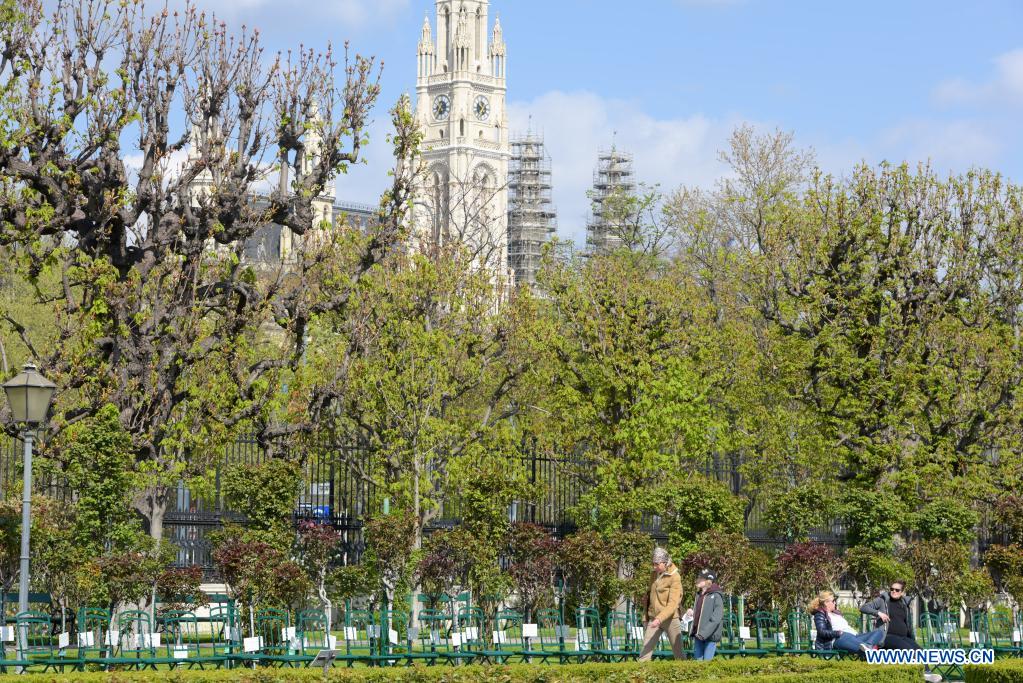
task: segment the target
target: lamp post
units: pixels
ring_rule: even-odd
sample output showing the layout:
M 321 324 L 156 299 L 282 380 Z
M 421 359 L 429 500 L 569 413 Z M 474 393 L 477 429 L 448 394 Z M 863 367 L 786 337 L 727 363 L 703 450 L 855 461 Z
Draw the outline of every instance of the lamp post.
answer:
M 42 375 L 34 364 L 29 363 L 24 366 L 23 371 L 2 385 L 10 405 L 15 423 L 24 423 L 23 494 L 20 567 L 19 584 L 19 612 L 28 611 L 30 567 L 29 551 L 30 545 L 32 469 L 32 444 L 33 440 L 32 427 L 37 426 L 45 420 L 56 386 Z

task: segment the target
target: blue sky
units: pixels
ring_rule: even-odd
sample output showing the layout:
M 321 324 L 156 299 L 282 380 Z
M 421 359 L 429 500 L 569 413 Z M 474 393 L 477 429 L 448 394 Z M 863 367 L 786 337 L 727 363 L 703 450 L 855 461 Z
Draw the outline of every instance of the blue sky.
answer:
M 648 0 L 491 0 L 491 16 L 500 15 L 508 48 L 509 99 L 512 131 L 525 129 L 532 114 L 534 128 L 544 131 L 552 158 L 561 237 L 581 239 L 588 205 L 586 197 L 598 148 L 610 146 L 615 130 L 619 147 L 635 152 L 637 177 L 670 191 L 681 184 L 711 186 L 723 172 L 716 157 L 733 127 L 746 121 L 760 128 L 793 131 L 800 146 L 813 147 L 823 168 L 840 174 L 859 161 L 931 161 L 942 171 L 961 171 L 977 165 L 994 168 L 1017 180 L 1023 179 L 1023 4 L 1020 0 Z M 295 5 L 267 0 L 196 0 L 231 23 L 259 27 L 270 50 L 351 42 L 352 50 L 384 60 L 383 92 L 367 166 L 338 180 L 337 197 L 371 203 L 387 181 L 386 109 L 402 92 L 415 90 L 415 52 L 424 13 L 433 17 L 434 0 L 323 0 Z

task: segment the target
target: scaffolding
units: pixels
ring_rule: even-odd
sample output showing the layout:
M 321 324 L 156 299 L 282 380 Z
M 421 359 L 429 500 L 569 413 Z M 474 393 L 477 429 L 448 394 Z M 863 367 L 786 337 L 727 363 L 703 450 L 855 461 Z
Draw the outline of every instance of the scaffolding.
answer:
M 509 264 L 514 273 L 516 284 L 534 286 L 541 261 L 544 246 L 556 231 L 556 212 L 552 202 L 551 165 L 550 159 L 546 154 L 543 137 L 532 132 L 511 141 L 511 156 L 509 168 L 509 203 L 508 220 Z
M 590 254 L 609 251 L 621 245 L 622 240 L 612 217 L 607 214 L 606 202 L 611 196 L 634 195 L 637 187 L 634 175 L 632 154 L 622 152 L 614 148 L 599 152 L 597 168 L 594 173 L 593 188 L 591 193 L 592 215 L 587 225 L 587 247 Z

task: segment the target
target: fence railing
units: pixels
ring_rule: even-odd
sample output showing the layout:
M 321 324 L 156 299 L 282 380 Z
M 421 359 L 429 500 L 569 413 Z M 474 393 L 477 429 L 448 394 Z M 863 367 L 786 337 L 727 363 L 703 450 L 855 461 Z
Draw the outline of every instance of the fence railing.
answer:
M 359 474 L 370 469 L 375 453 L 364 445 L 320 447 L 307 451 L 303 459 L 302 487 L 294 515 L 295 520 L 310 519 L 331 524 L 342 535 L 342 561 L 346 564 L 358 564 L 366 547 L 363 535 L 363 520 L 382 507 L 383 499 L 374 485 Z M 212 473 L 212 497 L 202 498 L 181 482 L 174 491 L 164 521 L 164 537 L 178 548 L 175 564 L 181 566 L 199 565 L 209 572 L 213 569 L 211 537 L 227 520 L 243 521 L 239 515 L 225 506 L 221 490 L 221 478 L 226 469 L 262 462 L 268 455 L 255 439 L 241 438 L 228 448 L 222 461 Z M 509 461 L 537 494 L 529 500 L 513 501 L 508 514 L 513 521 L 528 521 L 548 528 L 552 534 L 563 537 L 578 528 L 572 514 L 586 490 L 585 467 L 578 461 L 533 449 L 526 449 Z M 745 486 L 740 463 L 735 457 L 715 456 L 693 469 L 726 485 L 735 494 L 743 494 Z M 20 485 L 22 443 L 0 436 L 0 481 L 9 495 Z M 762 522 L 760 508 L 755 506 L 747 518 L 746 534 L 754 543 L 764 546 L 783 545 L 785 540 L 772 535 Z M 460 502 L 456 494 L 445 498 L 427 531 L 456 526 L 460 519 Z M 58 476 L 36 476 L 36 491 L 65 500 L 73 500 L 74 494 Z M 838 546 L 844 545 L 844 529 L 837 523 L 813 533 L 816 540 Z M 657 517 L 647 517 L 639 528 L 660 540 L 667 538 Z

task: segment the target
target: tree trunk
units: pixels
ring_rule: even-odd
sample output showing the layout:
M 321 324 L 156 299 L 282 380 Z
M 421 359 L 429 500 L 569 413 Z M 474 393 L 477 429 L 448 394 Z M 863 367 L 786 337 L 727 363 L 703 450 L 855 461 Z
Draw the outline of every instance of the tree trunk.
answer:
M 419 456 L 417 454 L 414 469 L 413 496 L 413 517 L 415 521 L 414 551 L 421 550 L 423 545 L 423 523 L 421 509 L 420 476 Z M 413 580 L 409 622 L 409 626 L 419 626 L 420 606 L 418 597 L 421 592 L 421 586 L 418 580 Z
M 164 529 L 164 521 L 168 505 L 167 489 L 163 486 L 154 486 L 143 491 L 136 502 L 136 507 L 144 517 L 149 534 L 154 541 L 154 552 L 161 552 Z M 151 590 L 148 605 L 138 605 L 139 609 L 148 611 L 151 620 L 155 625 L 155 607 L 157 599 L 157 586 L 154 580 Z

